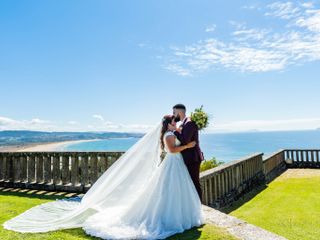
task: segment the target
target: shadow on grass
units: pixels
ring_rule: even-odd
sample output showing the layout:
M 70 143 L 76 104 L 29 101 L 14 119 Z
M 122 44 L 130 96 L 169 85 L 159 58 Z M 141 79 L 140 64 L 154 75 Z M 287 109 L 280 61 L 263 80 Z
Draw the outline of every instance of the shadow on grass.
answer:
M 169 240 L 190 240 L 199 239 L 201 236 L 202 231 L 198 230 L 204 226 L 205 225 L 200 225 L 202 226 L 192 228 L 183 232 L 183 233 L 176 234 L 168 238 L 165 239 Z
M 282 171 L 278 172 L 274 175 L 273 175 L 271 179 L 267 180 L 269 181 L 265 183 L 256 187 L 250 191 L 248 192 L 246 192 L 242 195 L 234 202 L 229 205 L 218 210 L 227 214 L 239 208 L 244 204 L 252 199 L 258 194 L 266 189 L 270 183 L 274 181 L 289 169 L 283 169 Z
M 67 198 L 79 196 L 79 195 L 75 193 L 59 192 L 54 192 L 39 190 L 22 189 L 18 188 L 0 188 L 0 195 L 5 196 L 13 196 L 24 197 L 42 199 L 46 199 L 51 200 Z
M 5 221 L 11 218 L 21 212 L 25 211 L 24 203 L 23 201 L 30 203 L 37 199 L 50 200 L 73 197 L 79 197 L 79 195 L 75 194 L 56 192 L 52 192 L 32 190 L 23 189 L 7 188 L 0 188 L 0 196 L 4 196 L 3 201 L 5 201 L 5 197 L 21 197 L 21 199 L 15 200 L 15 204 L 21 204 L 19 208 L 17 209 L 13 206 L 9 204 L 5 208 L 0 210 L 0 224 Z M 60 230 L 51 232 L 43 233 L 33 233 L 35 234 L 27 233 L 23 234 L 9 231 L 4 229 L 0 226 L 0 240 L 19 239 L 23 239 L 28 240 L 35 239 L 46 239 L 50 240 L 59 239 L 68 239 L 72 240 L 79 239 L 86 239 L 91 240 L 100 239 L 86 234 L 83 229 L 79 228 L 71 229 Z M 195 227 L 185 231 L 182 233 L 176 234 L 166 239 L 173 240 L 182 240 L 211 239 L 219 240 L 234 239 L 231 235 L 224 230 L 212 225 L 205 224 L 198 227 Z
M 239 208 L 244 204 L 252 199 L 258 194 L 267 188 L 268 186 L 267 184 L 263 184 L 251 190 L 250 192 L 244 193 L 244 195 L 240 196 L 236 201 L 225 207 L 218 209 L 220 211 L 224 213 L 228 214 L 233 211 Z
M 58 199 L 75 197 L 80 196 L 76 193 L 56 192 L 45 191 L 39 190 L 35 190 L 15 188 L 6 188 L 0 187 L 0 196 L 14 196 L 26 198 L 39 199 L 54 200 Z M 183 233 L 176 234 L 166 239 L 173 240 L 187 240 L 200 239 L 202 231 L 200 229 L 205 225 L 200 225 L 202 226 L 192 228 L 183 232 Z M 86 235 L 82 228 L 77 228 L 75 229 L 69 229 L 59 230 L 60 233 L 66 235 L 70 235 L 70 237 L 78 236 L 80 237 L 84 237 L 87 239 L 101 239 L 92 236 Z M 34 235 L 42 235 L 47 236 L 47 233 L 38 233 Z M 27 234 L 31 236 L 35 234 Z M 18 234 L 20 233 L 15 233 Z
M 73 237 L 77 236 L 80 238 L 78 239 L 95 240 L 101 240 L 101 238 L 92 236 L 91 235 L 87 235 L 83 229 L 81 228 L 77 228 L 73 229 L 57 230 L 59 231 L 61 235 L 65 235 L 65 238 L 68 239 L 75 238 Z

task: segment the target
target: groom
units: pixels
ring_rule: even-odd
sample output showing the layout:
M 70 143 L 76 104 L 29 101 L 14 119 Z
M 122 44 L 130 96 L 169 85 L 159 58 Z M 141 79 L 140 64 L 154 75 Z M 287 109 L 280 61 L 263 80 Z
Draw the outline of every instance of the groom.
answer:
M 198 193 L 200 200 L 202 200 L 202 192 L 200 182 L 200 164 L 203 159 L 203 155 L 200 149 L 199 144 L 198 127 L 191 119 L 186 116 L 186 107 L 182 104 L 178 104 L 173 107 L 173 113 L 176 122 L 183 121 L 179 128 L 174 128 L 169 130 L 173 130 L 178 139 L 182 145 L 188 144 L 190 142 L 195 141 L 197 142 L 196 147 L 183 150 L 181 153 L 190 175 Z

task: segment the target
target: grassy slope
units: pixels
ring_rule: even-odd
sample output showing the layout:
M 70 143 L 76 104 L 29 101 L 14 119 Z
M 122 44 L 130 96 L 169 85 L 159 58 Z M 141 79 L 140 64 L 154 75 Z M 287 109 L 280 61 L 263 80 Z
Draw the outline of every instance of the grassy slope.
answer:
M 272 182 L 264 189 L 259 189 L 250 193 L 243 199 L 239 200 L 231 207 L 224 209 L 225 212 L 258 226 L 283 236 L 291 240 L 316 240 L 320 239 L 320 176 L 307 177 L 307 176 L 303 178 L 283 178 L 279 177 Z
M 34 194 L 2 192 L 0 190 L 0 224 L 11 218 L 36 205 L 46 202 L 51 201 L 59 197 L 54 196 L 47 196 L 43 195 L 39 196 Z M 45 233 L 35 234 L 31 234 L 27 233 L 23 234 L 5 230 L 1 225 L 0 228 L 0 240 L 55 240 L 95 239 L 99 238 L 90 237 L 85 234 L 82 229 L 75 229 L 58 231 Z M 175 240 L 191 240 L 195 239 L 212 240 L 231 240 L 236 239 L 231 236 L 225 231 L 212 225 L 205 225 L 198 228 L 194 228 L 183 233 L 175 235 L 168 239 Z

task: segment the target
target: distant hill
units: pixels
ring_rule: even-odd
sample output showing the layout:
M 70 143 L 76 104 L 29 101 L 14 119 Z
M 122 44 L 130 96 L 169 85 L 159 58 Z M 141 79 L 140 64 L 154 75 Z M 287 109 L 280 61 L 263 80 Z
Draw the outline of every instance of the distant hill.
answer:
M 36 131 L 14 130 L 9 130 L 7 131 L 0 131 L 0 146 L 7 146 L 18 145 L 26 143 L 37 143 L 54 142 L 74 140 L 81 140 L 98 139 L 121 138 L 126 138 L 130 137 L 139 138 L 144 135 L 140 133 L 130 133 L 108 132 L 50 132 Z

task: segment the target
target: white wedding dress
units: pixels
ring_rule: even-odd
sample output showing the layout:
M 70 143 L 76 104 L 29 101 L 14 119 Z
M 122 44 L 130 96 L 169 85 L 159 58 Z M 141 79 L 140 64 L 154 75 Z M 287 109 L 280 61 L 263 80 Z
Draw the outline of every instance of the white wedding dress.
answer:
M 131 148 L 102 175 L 79 202 L 63 200 L 59 200 L 39 205 L 4 223 L 4 228 L 20 232 L 44 232 L 63 229 L 82 227 L 87 234 L 105 239 L 163 239 L 175 234 L 180 233 L 195 226 L 203 225 L 204 220 L 199 197 L 180 153 L 170 153 L 165 145 L 166 156 L 161 163 L 159 142 L 161 123 L 156 128 L 147 134 L 136 144 Z M 164 136 L 175 135 L 171 132 L 166 132 Z M 176 145 L 180 145 L 180 141 L 176 139 Z

